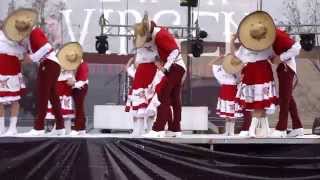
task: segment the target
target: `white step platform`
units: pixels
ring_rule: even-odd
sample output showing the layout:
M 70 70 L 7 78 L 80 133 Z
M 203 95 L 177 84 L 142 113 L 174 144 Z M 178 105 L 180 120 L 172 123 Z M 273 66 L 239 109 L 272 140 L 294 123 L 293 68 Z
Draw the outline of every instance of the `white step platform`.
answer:
M 132 129 L 132 121 L 131 114 L 124 111 L 125 107 L 120 105 L 94 105 L 94 120 L 93 127 L 96 129 L 104 129 L 123 130 L 127 130 Z M 181 130 L 208 130 L 208 107 L 182 107 L 182 111 Z

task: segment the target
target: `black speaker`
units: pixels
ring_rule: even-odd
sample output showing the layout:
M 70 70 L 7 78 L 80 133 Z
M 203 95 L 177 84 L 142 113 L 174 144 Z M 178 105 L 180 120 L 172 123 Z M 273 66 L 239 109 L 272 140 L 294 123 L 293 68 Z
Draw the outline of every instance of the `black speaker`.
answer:
M 312 129 L 312 134 L 320 135 L 320 118 L 318 117 L 319 118 L 315 118 Z
M 300 43 L 302 47 L 305 51 L 311 51 L 315 46 L 315 34 L 300 34 L 300 39 L 301 37 Z
M 109 48 L 108 40 L 106 39 L 109 38 L 105 35 L 99 35 L 101 36 L 96 36 L 96 50 L 97 50 L 99 54 L 105 54 L 106 52 Z
M 198 0 L 180 0 L 180 6 L 186 6 L 197 7 L 198 5 Z
M 203 52 L 204 48 L 202 43 L 204 42 L 201 40 L 196 40 L 191 46 L 192 53 L 194 57 L 200 57 Z

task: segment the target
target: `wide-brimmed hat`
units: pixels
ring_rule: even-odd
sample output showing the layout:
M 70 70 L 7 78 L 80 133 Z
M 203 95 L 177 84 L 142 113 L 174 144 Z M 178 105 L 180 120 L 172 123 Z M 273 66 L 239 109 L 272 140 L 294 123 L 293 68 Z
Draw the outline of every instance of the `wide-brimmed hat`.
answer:
M 59 51 L 57 55 L 57 57 L 59 61 L 61 67 L 66 70 L 73 70 L 77 69 L 81 62 L 83 58 L 83 51 L 81 45 L 77 42 L 71 42 L 64 44 L 62 48 Z
M 210 64 L 215 65 L 222 65 L 223 64 L 224 56 L 217 56 L 219 57 L 214 57 L 213 62 Z
M 251 50 L 256 51 L 261 51 L 271 47 L 275 40 L 276 36 L 276 27 L 272 18 L 267 12 L 261 11 L 256 11 L 246 16 L 241 22 L 239 26 L 238 31 L 239 40 L 244 47 Z
M 222 66 L 225 71 L 230 74 L 235 74 L 239 73 L 242 69 L 244 65 L 238 58 L 231 54 L 226 55 L 223 59 L 223 63 Z
M 136 48 L 139 48 L 143 46 L 147 40 L 148 38 L 148 33 L 150 30 L 150 22 L 146 13 L 140 23 L 136 23 L 133 28 L 134 28 L 134 44 Z
M 38 22 L 38 13 L 36 10 L 27 8 L 21 8 L 12 12 L 5 20 L 2 28 L 5 35 L 10 40 L 18 42 L 26 38 L 31 32 L 33 28 Z

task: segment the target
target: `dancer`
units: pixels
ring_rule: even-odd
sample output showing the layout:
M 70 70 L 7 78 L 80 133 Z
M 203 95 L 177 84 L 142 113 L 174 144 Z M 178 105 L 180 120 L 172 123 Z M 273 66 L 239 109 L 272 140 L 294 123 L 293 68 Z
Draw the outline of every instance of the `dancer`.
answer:
M 241 46 L 235 54 L 238 60 L 232 59 L 234 61 L 225 61 L 224 67 L 228 73 L 231 68 L 238 67 L 243 68 L 242 71 L 243 76 L 239 85 L 236 97 L 237 104 L 245 111 L 251 111 L 252 115 L 252 120 L 249 129 L 249 136 L 252 137 L 260 136 L 264 137 L 269 135 L 269 125 L 267 115 L 274 114 L 277 99 L 274 79 L 271 66 L 268 60 L 272 57 L 273 52 L 271 47 L 275 39 L 275 26 L 270 15 L 262 11 L 256 11 L 245 17 L 240 24 L 238 31 L 238 38 L 241 44 Z M 256 130 L 259 125 L 263 131 L 256 135 Z M 231 43 L 234 48 L 234 39 Z
M 275 53 L 275 56 L 272 60 L 274 64 L 278 64 L 277 70 L 277 74 L 279 81 L 279 101 L 280 107 L 279 120 L 276 127 L 274 132 L 272 133 L 272 137 L 290 137 L 303 136 L 304 132 L 303 128 L 298 112 L 296 103 L 293 96 L 294 84 L 294 78 L 296 74 L 296 66 L 295 57 L 299 55 L 301 47 L 300 43 L 295 41 L 285 32 L 277 28 L 276 33 L 276 39 L 273 45 L 273 49 Z M 288 114 L 290 113 L 291 117 L 293 130 L 287 135 Z
M 221 56 L 221 57 L 215 59 L 210 62 L 209 65 L 212 69 L 214 77 L 216 78 L 221 85 L 219 92 L 219 95 L 217 103 L 216 112 L 220 117 L 225 119 L 225 131 L 224 135 L 227 136 L 234 136 L 234 131 L 236 114 L 235 107 L 235 102 L 234 102 L 237 90 L 237 75 L 233 74 L 226 73 L 222 67 L 222 62 L 225 57 Z
M 155 76 L 157 72 L 157 67 L 155 63 L 158 56 L 157 49 L 153 43 L 144 43 L 143 47 L 137 48 L 136 56 L 129 61 L 127 66 L 128 68 L 128 73 L 133 79 L 132 88 L 129 96 L 131 103 L 131 109 L 133 117 L 133 131 L 132 135 L 137 136 L 141 135 L 145 133 L 145 121 L 146 123 L 147 131 L 150 131 L 153 121 L 155 114 L 149 114 L 146 110 L 151 100 L 155 93 L 155 89 L 152 87 L 155 87 L 154 80 Z
M 73 82 L 75 78 L 74 76 L 74 72 L 69 70 L 62 70 L 59 76 L 56 84 L 56 88 L 57 94 L 59 97 L 61 105 L 61 112 L 64 119 L 64 123 L 66 131 L 66 134 L 70 134 L 71 130 L 71 121 L 75 116 L 73 107 L 72 90 L 72 85 L 69 85 L 69 81 Z M 47 113 L 45 119 L 55 119 L 55 118 L 52 112 L 52 106 L 49 100 L 48 104 L 48 108 Z M 51 132 L 52 136 L 56 134 L 55 124 Z
M 17 134 L 17 123 L 19 111 L 19 101 L 24 90 L 25 90 L 25 86 L 22 73 L 21 72 L 21 61 L 19 61 L 23 59 L 26 50 L 21 44 L 23 39 L 10 38 L 12 34 L 17 32 L 10 28 L 10 23 L 14 22 L 15 17 L 23 13 L 15 11 L 6 18 L 3 28 L 0 32 L 0 135 L 8 136 L 12 136 Z M 9 127 L 6 132 L 5 125 L 5 110 L 4 106 L 10 105 L 10 123 Z M 26 12 L 28 16 L 36 17 L 36 13 L 30 12 Z
M 86 118 L 84 104 L 86 96 L 88 91 L 89 77 L 89 68 L 87 63 L 82 59 L 80 64 L 76 71 L 76 77 L 75 75 L 76 80 L 75 82 L 69 81 L 69 85 L 73 85 L 73 89 L 72 94 L 74 100 L 76 113 L 75 120 L 75 129 L 69 134 L 72 135 L 85 135 L 86 133 Z M 80 46 L 81 47 L 79 43 L 78 46 Z
M 153 43 L 156 47 L 159 54 L 160 60 L 161 63 L 156 63 L 156 65 L 165 75 L 161 80 L 161 81 L 156 89 L 156 94 L 153 98 L 150 104 L 157 106 L 157 115 L 155 123 L 154 123 L 151 131 L 143 136 L 145 137 L 162 137 L 166 136 L 165 127 L 166 123 L 168 123 L 168 131 L 167 135 L 174 137 L 181 135 L 181 129 L 180 125 L 181 117 L 181 94 L 182 80 L 185 73 L 186 68 L 180 53 L 180 50 L 172 34 L 165 28 L 161 27 L 157 27 L 153 21 L 149 21 L 148 17 L 149 16 L 145 15 L 141 23 L 135 24 L 135 44 L 138 48 L 143 46 L 147 42 Z M 171 110 L 171 105 L 173 110 L 173 117 Z

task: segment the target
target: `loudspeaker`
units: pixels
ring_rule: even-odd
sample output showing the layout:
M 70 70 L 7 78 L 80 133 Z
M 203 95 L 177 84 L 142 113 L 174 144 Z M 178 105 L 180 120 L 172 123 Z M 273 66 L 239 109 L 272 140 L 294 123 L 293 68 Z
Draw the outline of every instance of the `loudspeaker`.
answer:
M 200 57 L 203 52 L 204 48 L 202 42 L 204 41 L 200 40 L 196 40 L 191 46 L 192 53 L 194 57 Z
M 106 39 L 109 38 L 105 35 L 99 35 L 101 36 L 96 36 L 96 50 L 97 50 L 99 54 L 105 54 L 106 52 L 109 48 L 108 40 Z
M 320 135 L 320 118 L 318 117 L 319 118 L 315 118 L 312 129 L 312 134 Z
M 180 6 L 186 6 L 197 7 L 198 5 L 198 0 L 180 0 Z
M 300 37 L 301 38 L 300 43 L 302 47 L 305 51 L 310 51 L 314 48 L 315 44 L 315 34 L 301 34 Z

